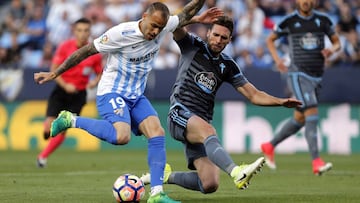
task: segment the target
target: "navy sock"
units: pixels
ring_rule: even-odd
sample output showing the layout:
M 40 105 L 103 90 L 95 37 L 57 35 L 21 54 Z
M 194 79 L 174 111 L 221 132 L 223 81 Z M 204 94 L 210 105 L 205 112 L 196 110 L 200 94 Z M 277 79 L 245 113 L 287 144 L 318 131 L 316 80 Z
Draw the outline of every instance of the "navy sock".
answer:
M 75 127 L 78 128 L 82 129 L 86 131 L 92 135 L 100 139 L 112 144 L 116 145 L 117 143 L 117 134 L 115 129 L 111 123 L 105 120 L 100 120 L 88 118 L 80 117 L 76 117 Z
M 163 180 L 164 170 L 166 162 L 165 140 L 165 136 L 157 136 L 159 137 L 154 137 L 149 139 L 148 142 L 148 164 L 150 169 L 151 179 L 151 184 L 150 182 L 151 187 L 157 186 L 159 185 L 163 186 Z

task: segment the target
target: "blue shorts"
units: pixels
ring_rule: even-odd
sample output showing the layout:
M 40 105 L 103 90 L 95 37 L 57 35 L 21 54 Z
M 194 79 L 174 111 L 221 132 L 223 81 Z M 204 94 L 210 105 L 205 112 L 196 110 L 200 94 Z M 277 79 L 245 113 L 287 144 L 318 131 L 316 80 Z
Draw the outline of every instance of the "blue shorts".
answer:
M 123 122 L 128 123 L 131 127 L 132 132 L 136 135 L 143 135 L 139 130 L 139 124 L 145 119 L 150 116 L 159 116 L 155 110 L 148 99 L 143 95 L 133 100 L 124 98 L 120 95 L 116 93 L 108 93 L 108 94 L 97 96 L 96 99 L 97 108 L 100 116 L 111 123 L 119 122 Z

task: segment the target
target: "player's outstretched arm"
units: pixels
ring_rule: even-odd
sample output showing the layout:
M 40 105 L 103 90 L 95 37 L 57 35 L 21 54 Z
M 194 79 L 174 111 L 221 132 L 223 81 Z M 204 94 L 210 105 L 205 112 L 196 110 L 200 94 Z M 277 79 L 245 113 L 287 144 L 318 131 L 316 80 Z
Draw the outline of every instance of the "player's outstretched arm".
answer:
M 245 96 L 250 102 L 256 105 L 263 106 L 282 106 L 290 108 L 300 107 L 302 104 L 302 102 L 296 99 L 292 98 L 281 98 L 275 97 L 266 93 L 266 92 L 258 90 L 255 86 L 250 83 L 249 83 L 237 88 L 238 92 L 239 92 Z
M 182 11 L 178 14 L 179 22 L 178 28 L 182 27 L 190 23 L 191 20 L 193 16 L 195 16 L 202 7 L 205 1 L 206 0 L 192 0 L 192 1 L 185 5 Z
M 97 53 L 99 53 L 98 52 L 93 43 L 84 46 L 76 51 L 67 58 L 55 71 L 47 72 L 43 72 L 35 73 L 34 75 L 34 79 L 38 84 L 42 84 L 51 80 L 53 80 L 64 72 L 80 63 L 80 62 L 88 57 Z

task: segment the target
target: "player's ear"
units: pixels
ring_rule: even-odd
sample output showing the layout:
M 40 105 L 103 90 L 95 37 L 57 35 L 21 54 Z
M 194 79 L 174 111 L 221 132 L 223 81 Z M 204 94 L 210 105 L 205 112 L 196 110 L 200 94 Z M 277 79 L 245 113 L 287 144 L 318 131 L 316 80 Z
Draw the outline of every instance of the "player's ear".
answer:
M 211 29 L 208 29 L 207 33 L 206 37 L 207 36 L 208 39 L 210 36 Z

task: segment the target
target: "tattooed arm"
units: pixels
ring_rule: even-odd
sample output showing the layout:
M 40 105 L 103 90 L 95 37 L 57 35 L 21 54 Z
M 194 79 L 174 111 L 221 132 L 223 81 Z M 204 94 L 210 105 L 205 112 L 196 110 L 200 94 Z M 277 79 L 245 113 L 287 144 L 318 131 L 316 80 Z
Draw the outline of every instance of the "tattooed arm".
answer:
M 75 66 L 81 62 L 83 60 L 90 56 L 98 53 L 93 43 L 84 46 L 76 51 L 67 58 L 55 71 L 47 72 L 43 72 L 35 73 L 34 75 L 34 79 L 36 83 L 42 84 L 51 80 L 54 80 L 55 78 L 63 73 L 69 69 Z
M 83 60 L 90 56 L 95 54 L 98 53 L 93 43 L 89 43 L 89 44 L 84 46 L 76 51 L 67 58 L 64 62 L 64 63 L 59 66 L 59 68 L 54 71 L 56 75 L 56 77 L 66 71 L 72 67 L 76 66 L 78 64 Z
M 192 1 L 185 5 L 185 6 L 182 11 L 178 14 L 179 19 L 179 23 L 178 28 L 179 28 L 191 23 L 191 20 L 193 16 L 195 16 L 202 7 L 205 1 L 206 0 L 192 0 Z

